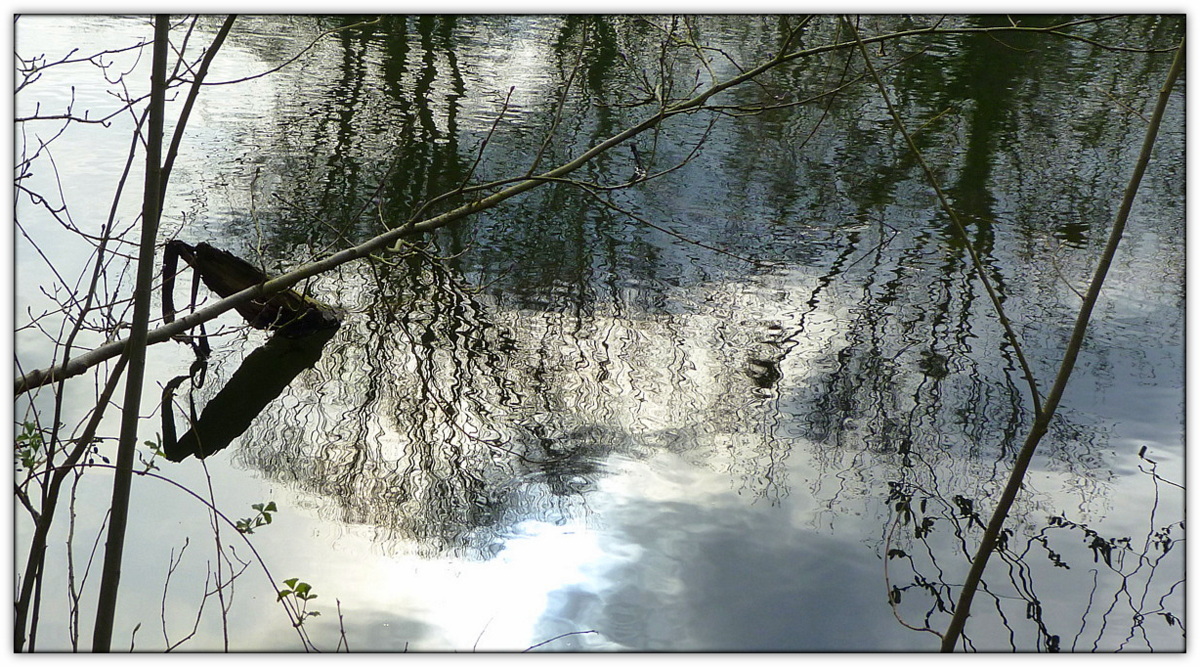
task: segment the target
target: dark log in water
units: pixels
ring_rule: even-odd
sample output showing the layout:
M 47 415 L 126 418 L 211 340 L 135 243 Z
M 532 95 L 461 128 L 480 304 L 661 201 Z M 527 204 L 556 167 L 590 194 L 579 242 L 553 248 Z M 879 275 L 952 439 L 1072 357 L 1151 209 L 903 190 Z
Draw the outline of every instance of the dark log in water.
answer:
M 289 338 L 305 336 L 317 331 L 340 326 L 341 318 L 333 307 L 291 290 L 284 290 L 265 299 L 256 299 L 235 308 L 253 328 L 276 331 Z M 266 282 L 271 277 L 248 262 L 228 252 L 202 242 L 194 246 L 178 240 L 171 240 L 166 247 L 168 280 L 164 289 L 169 290 L 173 284 L 172 271 L 174 257 L 180 257 L 198 273 L 206 286 L 222 298 L 228 297 L 254 285 Z

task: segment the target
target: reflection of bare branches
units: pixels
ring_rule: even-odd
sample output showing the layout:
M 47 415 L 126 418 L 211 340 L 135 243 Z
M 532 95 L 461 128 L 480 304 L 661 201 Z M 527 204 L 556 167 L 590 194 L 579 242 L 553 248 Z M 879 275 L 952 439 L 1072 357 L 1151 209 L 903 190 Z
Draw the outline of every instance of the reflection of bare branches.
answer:
M 311 40 L 308 45 L 280 64 L 265 71 L 231 80 L 204 83 L 205 86 L 214 86 L 235 84 L 263 77 L 279 71 L 299 60 L 306 53 L 316 46 L 321 40 L 330 35 L 359 28 L 378 24 L 381 19 L 377 18 L 358 22 L 324 31 Z
M 998 294 L 978 252 L 971 240 L 957 213 L 950 204 L 935 175 L 928 165 L 895 108 L 880 76 L 870 59 L 864 43 L 859 37 L 856 26 L 847 19 L 847 24 L 856 40 L 866 66 L 879 89 L 882 97 L 897 127 L 904 136 L 908 146 L 927 178 L 955 231 L 963 242 L 969 256 L 977 278 L 983 286 L 998 318 L 1004 329 L 1007 340 L 1019 362 L 1029 388 L 1035 414 L 1042 414 L 1041 397 L 1036 380 L 1025 354 L 1021 340 L 1014 331 Z
M 754 266 L 762 266 L 761 262 L 750 258 L 744 257 L 728 250 L 690 238 L 678 232 L 652 222 L 632 211 L 624 208 L 601 196 L 590 187 L 575 181 L 567 181 L 578 187 L 604 206 L 641 224 L 669 235 L 685 243 L 706 249 L 710 251 L 730 257 Z
M 534 518 L 557 522 L 604 471 L 598 462 L 617 451 L 631 453 L 661 446 L 702 459 L 706 447 L 730 437 L 752 444 L 762 437 L 768 450 L 761 461 L 743 456 L 735 468 L 777 499 L 786 492 L 786 445 L 773 443 L 773 422 L 747 420 L 761 409 L 740 373 L 724 374 L 722 382 L 751 402 L 742 407 L 721 396 L 696 396 L 699 387 L 673 391 L 681 408 L 703 399 L 719 411 L 705 427 L 665 428 L 647 414 L 645 427 L 625 416 L 603 419 L 631 394 L 662 391 L 685 378 L 687 358 L 676 351 L 661 376 L 644 370 L 662 364 L 660 349 L 621 338 L 635 334 L 637 323 L 614 320 L 604 348 L 574 339 L 583 333 L 570 322 L 590 330 L 598 324 L 554 316 L 539 325 L 511 313 L 496 313 L 439 262 L 422 252 L 411 252 L 360 276 L 363 293 L 337 301 L 361 300 L 364 318 L 350 318 L 318 367 L 283 402 L 295 407 L 268 410 L 251 431 L 256 446 L 238 451 L 238 460 L 327 497 L 343 521 L 374 526 L 380 542 L 413 539 L 419 548 L 489 555 L 490 544 L 514 522 Z M 602 370 L 599 396 L 573 396 L 578 380 L 571 368 Z M 310 446 L 290 434 L 298 429 L 325 435 Z M 666 344 L 668 353 L 688 344 L 683 338 Z
M 903 517 L 908 518 L 906 514 L 898 512 L 891 524 L 885 544 L 886 550 L 884 561 L 884 581 L 885 587 L 888 592 L 888 603 L 896 620 L 903 626 L 914 631 L 929 632 L 941 638 L 941 633 L 931 627 L 930 622 L 935 608 L 945 610 L 941 593 L 931 586 L 926 586 L 924 581 L 918 578 L 914 585 L 931 591 L 935 597 L 936 607 L 931 609 L 925 614 L 923 626 L 914 626 L 903 619 L 900 613 L 899 606 L 902 592 L 912 587 L 901 588 L 892 584 L 889 572 L 889 565 L 892 559 L 898 557 L 907 559 L 911 563 L 913 558 L 901 549 L 896 549 L 891 547 L 893 536 Z
M 276 469 L 267 446 L 253 464 L 272 466 L 273 472 L 294 475 L 339 501 L 349 521 L 373 523 L 389 531 L 423 534 L 438 548 L 460 548 L 460 533 L 488 526 L 500 517 L 490 507 L 503 500 L 483 484 L 493 461 L 504 461 L 510 448 L 495 436 L 482 431 L 490 420 L 475 417 L 486 405 L 475 395 L 482 390 L 499 392 L 499 404 L 511 403 L 510 392 L 492 338 L 495 327 L 481 321 L 482 327 L 468 323 L 478 309 L 467 292 L 438 276 L 435 264 L 416 254 L 401 258 L 397 265 L 381 264 L 375 267 L 381 297 L 366 307 L 366 321 L 350 320 L 342 329 L 360 335 L 372 351 L 354 364 L 367 364 L 368 372 L 328 379 L 338 401 L 347 401 L 341 428 L 327 430 L 333 439 L 308 456 L 319 456 L 310 472 L 304 473 L 290 465 Z M 348 355 L 360 352 L 334 340 L 321 367 L 337 368 Z M 271 412 L 263 416 L 268 431 L 296 421 L 294 415 L 277 424 Z M 387 441 L 398 437 L 403 444 L 399 449 Z M 440 341 L 447 337 L 457 344 L 446 347 Z M 496 382 L 490 390 L 478 384 Z
M 538 187 L 547 179 L 560 178 L 576 170 L 617 145 L 650 130 L 656 131 L 666 119 L 704 111 L 714 98 L 785 64 L 826 53 L 845 50 L 867 43 L 875 44 L 907 37 L 961 34 L 988 34 L 1004 32 L 1050 34 L 1066 38 L 1073 36 L 1064 29 L 1082 24 L 1078 21 L 1034 28 L 1004 26 L 988 28 L 951 28 L 925 27 L 863 38 L 861 42 L 843 42 L 784 52 L 742 73 L 703 89 L 693 87 L 689 98 L 671 103 L 675 79 L 666 75 L 666 61 L 659 59 L 660 78 L 655 84 L 654 98 L 658 103 L 658 112 L 582 152 L 575 158 L 537 177 L 525 180 L 429 220 L 381 235 L 356 247 L 309 264 L 264 285 L 255 291 L 272 291 L 289 287 L 299 281 L 392 244 L 401 237 L 440 229 L 460 219 Z M 16 387 L 20 393 L 43 382 L 49 375 L 78 374 L 91 365 L 119 353 L 119 345 L 97 347 L 87 358 L 77 358 L 70 368 L 36 371 L 23 377 Z M 193 320 L 181 320 L 174 325 L 154 330 L 149 339 L 153 342 L 164 340 L 180 329 L 193 326 L 231 308 L 233 303 L 251 298 L 252 294 L 247 291 L 196 314 Z
M 790 101 L 782 101 L 778 98 L 774 101 L 766 103 L 762 102 L 724 105 L 718 104 L 708 104 L 707 109 L 735 118 L 758 115 L 768 112 L 804 106 L 822 101 L 826 101 L 822 115 L 815 124 L 808 138 L 812 137 L 828 115 L 835 97 L 868 78 L 870 74 L 861 72 L 852 77 L 848 76 L 852 59 L 846 58 L 840 82 L 831 88 Z M 883 72 L 898 67 L 924 54 L 927 49 L 921 49 L 886 64 L 878 66 L 878 71 Z M 808 142 L 807 138 L 799 144 L 800 149 Z
M 983 588 L 1007 632 L 1008 646 L 1014 650 L 1029 644 L 1019 634 L 1026 627 L 1036 635 L 1039 650 L 1075 649 L 1091 637 L 1091 650 L 1155 649 L 1176 625 L 1181 638 L 1184 625 L 1168 608 L 1167 600 L 1181 588 L 1182 578 L 1167 586 L 1157 582 L 1160 569 L 1182 577 L 1182 564 L 1175 560 L 1182 539 L 1172 533 L 1183 528 L 1182 520 L 1160 525 L 1158 492 L 1148 511 L 1148 535 L 1139 547 L 1127 537 L 1107 537 L 1083 523 L 1068 520 L 1065 515 L 1052 515 L 1043 523 L 1030 517 L 1002 535 L 996 555 L 1007 565 L 1007 581 L 1001 585 L 994 580 Z M 943 539 L 936 539 L 944 523 L 962 520 L 967 504 L 951 505 L 918 485 L 893 484 L 894 517 L 890 524 L 886 545 L 885 576 L 898 620 L 902 600 L 907 607 L 914 604 L 908 590 L 923 590 L 934 598 L 925 612 L 925 627 L 900 622 L 915 631 L 936 626 L 950 614 L 953 599 L 938 559 L 947 557 Z M 1083 599 L 1068 599 L 1055 595 L 1043 602 L 1047 585 L 1061 586 L 1072 577 L 1089 576 L 1091 593 Z M 896 560 L 905 560 L 912 568 L 912 583 L 898 583 L 888 568 Z M 971 552 L 959 525 L 955 525 L 956 557 L 964 557 Z M 1073 605 L 1081 607 L 1077 629 L 1070 633 L 1064 626 L 1072 616 L 1062 612 Z M 1096 565 L 1077 574 L 1080 561 Z M 1114 573 L 1102 581 L 1097 568 Z M 1155 627 L 1147 626 L 1148 618 L 1161 623 Z M 1154 484 L 1158 484 L 1151 471 L 1144 471 Z M 919 561 L 914 547 L 923 546 Z M 1097 604 L 1107 596 L 1108 605 Z M 941 620 L 930 624 L 934 614 Z
M 556 134 L 563 117 L 564 111 L 568 108 L 567 104 L 575 79 L 583 69 L 583 60 L 587 50 L 588 32 L 585 26 L 576 55 L 575 61 L 562 85 L 557 101 L 554 105 L 551 119 L 545 130 L 545 136 L 524 176 L 526 178 L 532 177 L 536 173 L 553 141 L 558 138 Z

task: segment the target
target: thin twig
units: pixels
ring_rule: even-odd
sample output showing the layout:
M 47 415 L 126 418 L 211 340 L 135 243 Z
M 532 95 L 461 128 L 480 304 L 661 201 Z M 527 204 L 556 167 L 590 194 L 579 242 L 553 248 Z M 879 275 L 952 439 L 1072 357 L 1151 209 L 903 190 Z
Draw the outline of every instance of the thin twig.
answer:
M 600 634 L 594 630 L 588 630 L 586 631 L 577 631 L 565 633 L 531 646 L 525 649 L 521 652 L 529 652 L 535 649 L 550 643 L 569 636 L 593 634 Z

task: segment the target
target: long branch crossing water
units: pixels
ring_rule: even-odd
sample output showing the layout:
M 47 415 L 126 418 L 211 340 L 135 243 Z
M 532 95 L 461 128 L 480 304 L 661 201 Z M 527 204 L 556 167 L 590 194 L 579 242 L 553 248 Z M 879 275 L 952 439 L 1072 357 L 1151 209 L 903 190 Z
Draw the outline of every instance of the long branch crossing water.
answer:
M 1027 386 L 967 254 L 852 49 L 800 60 L 711 100 L 722 112 L 677 117 L 574 174 L 599 187 L 676 169 L 623 189 L 548 185 L 376 261 L 349 263 L 300 287 L 345 314 L 341 327 L 318 342 L 271 340 L 230 312 L 209 327 L 213 350 L 202 386 L 180 383 L 173 413 L 185 432 L 190 409 L 226 427 L 208 458 L 158 463 L 156 474 L 196 491 L 236 520 L 273 501 L 272 521 L 247 536 L 270 574 L 228 525 L 215 545 L 211 515 L 196 498 L 157 478 L 136 478 L 114 647 L 263 650 L 303 649 L 271 586 L 295 578 L 313 587 L 304 628 L 317 648 L 357 650 L 935 650 L 958 594 L 980 533 L 1033 416 Z M 263 77 L 203 89 L 169 187 L 161 241 L 210 242 L 275 274 L 406 222 L 422 202 L 459 186 L 549 168 L 652 114 L 656 94 L 678 98 L 768 58 L 799 17 L 398 17 L 316 38 L 352 18 L 240 17 L 209 74 L 215 84 L 274 69 L 315 41 L 297 61 Z M 1180 85 L 1061 413 L 1043 444 L 966 628 L 969 647 L 981 650 L 1183 650 L 1183 535 L 1183 90 Z M 988 269 L 1041 383 L 1048 385 L 1124 187 L 1170 53 L 1110 52 L 1083 42 L 1017 33 L 1001 39 L 958 34 L 890 42 L 870 52 Z M 75 484 L 72 520 L 57 520 L 47 569 L 37 648 L 68 651 L 74 626 L 88 644 L 96 575 L 82 576 L 104 519 L 112 477 L 97 468 Z M 16 356 L 23 371 L 49 363 L 54 327 L 21 327 L 54 304 L 52 265 L 71 282 L 92 246 L 18 195 Z M 99 233 L 131 138 L 126 114 L 107 127 L 75 124 L 51 147 L 74 225 Z M 150 36 L 144 19 L 37 15 L 17 22 L 17 53 L 114 50 Z M 17 96 L 17 116 L 73 104 L 98 116 L 117 104 L 92 63 L 57 67 Z M 170 342 L 151 348 L 141 441 L 162 437 L 161 387 L 190 369 L 193 349 Z M 1179 40 L 1182 21 L 1145 15 L 1078 29 L 1095 42 L 1168 49 Z M 799 33 L 806 47 L 837 41 L 838 21 L 819 16 Z M 71 380 L 65 419 L 83 419 L 95 381 Z M 49 388 L 17 401 L 18 424 L 53 406 Z M 924 25 L 923 17 L 866 17 L 870 34 Z M 17 508 L 17 570 L 22 568 L 31 523 Z M 114 267 L 101 287 L 121 295 L 131 279 Z M 114 55 L 110 73 L 146 67 L 128 52 Z M 117 231 L 134 227 L 136 195 L 119 210 Z M 207 16 L 191 39 L 208 43 L 219 22 Z M 990 18 L 952 17 L 945 26 L 994 26 Z M 55 182 L 48 167 L 28 182 L 46 190 Z M 241 572 L 219 601 L 213 583 Z M 82 590 L 78 619 L 64 590 Z

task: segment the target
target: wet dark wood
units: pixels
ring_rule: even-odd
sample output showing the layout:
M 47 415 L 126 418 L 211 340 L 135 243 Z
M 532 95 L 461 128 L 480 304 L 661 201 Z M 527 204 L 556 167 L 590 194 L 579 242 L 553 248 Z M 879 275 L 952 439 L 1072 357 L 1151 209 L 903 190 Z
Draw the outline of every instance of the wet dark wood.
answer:
M 265 299 L 257 299 L 236 307 L 237 312 L 254 328 L 276 331 L 288 337 L 304 336 L 319 330 L 337 327 L 342 320 L 337 312 L 330 306 L 291 290 L 285 290 Z M 178 240 L 168 241 L 166 252 L 181 258 L 198 273 L 205 285 L 223 299 L 254 285 L 266 282 L 271 277 L 248 262 L 229 252 L 202 242 L 194 246 Z

